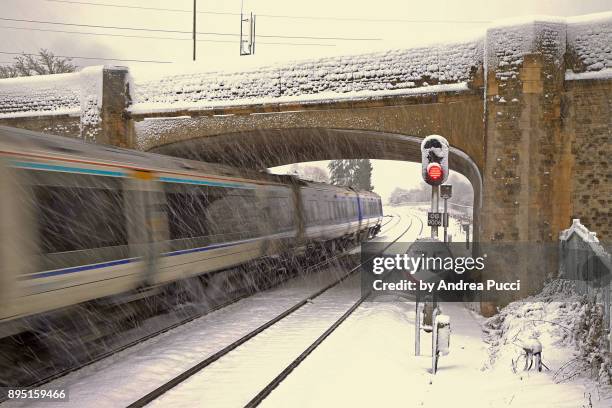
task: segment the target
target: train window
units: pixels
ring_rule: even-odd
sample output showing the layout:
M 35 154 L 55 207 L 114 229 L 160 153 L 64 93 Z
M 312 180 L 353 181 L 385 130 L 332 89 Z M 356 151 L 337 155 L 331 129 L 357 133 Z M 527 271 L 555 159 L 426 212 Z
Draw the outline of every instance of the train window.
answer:
M 293 208 L 290 197 L 268 197 L 267 199 L 268 213 L 273 232 L 280 232 L 289 230 L 294 227 Z
M 41 172 L 30 172 L 30 178 L 37 215 L 41 253 L 48 254 L 127 245 L 127 232 L 124 208 L 124 195 L 121 184 L 122 180 L 107 177 L 67 174 L 45 174 Z
M 295 221 L 293 200 L 289 197 L 283 197 L 280 201 L 281 212 L 282 216 L 282 227 L 284 231 L 287 230 L 293 229 Z
M 318 201 L 316 202 L 317 212 L 317 219 L 318 223 L 321 223 L 326 217 L 326 207 L 324 204 L 324 202 Z
M 229 241 L 250 238 L 260 235 L 260 228 L 258 224 L 257 209 L 253 190 L 183 184 L 166 183 L 165 187 L 170 240 L 189 240 L 182 243 L 173 244 L 171 249 L 179 249 L 212 243 Z
M 167 214 L 170 240 L 190 238 L 210 235 L 210 231 L 206 217 L 207 208 L 211 201 L 222 198 L 220 194 L 215 195 L 206 191 L 206 188 L 198 187 L 193 188 L 174 185 L 167 185 L 170 187 L 166 191 Z
M 254 190 L 236 189 L 232 189 L 213 187 L 213 189 L 222 190 L 226 190 L 226 196 L 218 200 L 212 201 L 207 213 L 207 219 L 210 224 L 216 242 L 237 239 L 244 239 L 261 236 L 260 216 Z

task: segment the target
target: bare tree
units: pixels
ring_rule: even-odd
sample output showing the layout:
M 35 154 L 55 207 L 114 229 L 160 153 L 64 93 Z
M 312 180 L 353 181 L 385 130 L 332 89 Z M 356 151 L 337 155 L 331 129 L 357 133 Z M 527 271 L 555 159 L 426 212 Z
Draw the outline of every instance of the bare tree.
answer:
M 72 64 L 71 59 L 54 55 L 51 51 L 42 48 L 37 55 L 23 54 L 14 58 L 15 62 L 13 64 L 0 66 L 0 78 L 8 78 L 25 76 L 42 75 L 73 72 L 76 70 L 76 66 Z

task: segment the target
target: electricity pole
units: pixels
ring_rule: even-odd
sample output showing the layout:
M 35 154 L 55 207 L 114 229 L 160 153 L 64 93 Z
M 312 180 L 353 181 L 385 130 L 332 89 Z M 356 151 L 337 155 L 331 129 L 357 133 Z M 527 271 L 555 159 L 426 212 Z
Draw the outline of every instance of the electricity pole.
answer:
M 255 52 L 255 20 L 256 16 L 250 11 L 250 17 L 245 18 L 244 11 L 244 0 L 241 1 L 240 22 L 240 39 L 239 43 L 240 47 L 240 55 L 242 56 L 253 55 Z M 248 23 L 248 27 L 245 27 L 245 23 Z M 247 36 L 247 40 L 244 39 L 245 35 Z M 248 34 L 246 33 L 248 28 Z
M 198 0 L 193 0 L 193 61 L 197 60 L 196 59 L 196 1 Z

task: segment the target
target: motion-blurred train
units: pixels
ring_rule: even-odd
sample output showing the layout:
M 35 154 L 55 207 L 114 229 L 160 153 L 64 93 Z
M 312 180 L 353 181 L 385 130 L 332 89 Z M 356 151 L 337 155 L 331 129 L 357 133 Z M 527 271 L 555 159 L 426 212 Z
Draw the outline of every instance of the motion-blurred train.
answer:
M 382 218 L 381 197 L 370 192 L 304 181 L 290 176 L 280 176 L 134 151 L 0 126 L 0 338 L 9 334 L 19 319 L 98 298 L 157 286 L 185 278 L 230 268 L 266 256 L 278 256 L 316 248 L 342 246 L 372 237 L 379 231 Z

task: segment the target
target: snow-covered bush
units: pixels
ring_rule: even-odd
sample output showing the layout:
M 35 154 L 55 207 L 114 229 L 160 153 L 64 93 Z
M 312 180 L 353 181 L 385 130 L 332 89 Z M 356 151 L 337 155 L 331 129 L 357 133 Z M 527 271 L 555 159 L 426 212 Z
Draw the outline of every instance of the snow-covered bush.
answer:
M 489 346 L 489 359 L 484 368 L 494 370 L 522 370 L 521 362 L 522 348 L 530 339 L 537 338 L 543 345 L 542 360 L 557 382 L 562 382 L 581 375 L 588 375 L 604 384 L 612 384 L 612 359 L 606 348 L 606 333 L 604 329 L 602 306 L 586 296 L 580 294 L 575 290 L 574 283 L 567 280 L 557 279 L 548 283 L 539 294 L 511 303 L 494 316 L 487 320 L 484 326 L 484 337 Z

